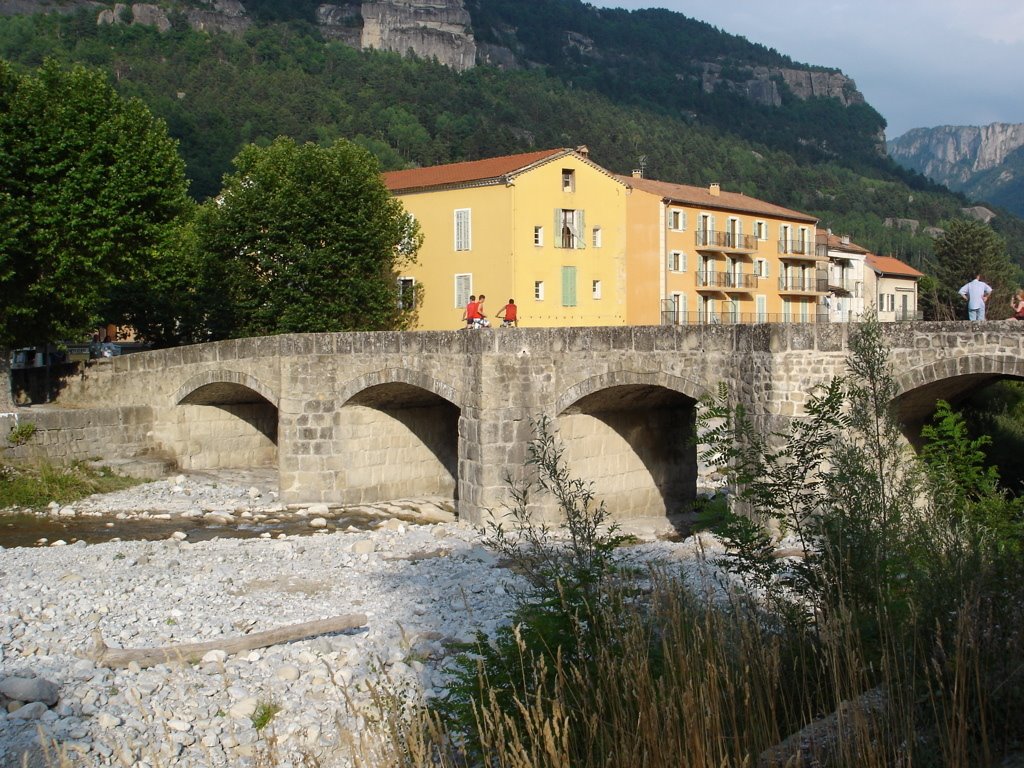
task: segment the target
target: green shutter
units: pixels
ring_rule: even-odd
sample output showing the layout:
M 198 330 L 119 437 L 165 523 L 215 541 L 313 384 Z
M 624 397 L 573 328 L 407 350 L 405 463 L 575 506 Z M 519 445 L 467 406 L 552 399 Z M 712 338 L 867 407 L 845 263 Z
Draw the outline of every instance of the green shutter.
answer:
M 562 306 L 567 307 L 575 307 L 577 303 L 576 276 L 576 266 L 562 266 Z

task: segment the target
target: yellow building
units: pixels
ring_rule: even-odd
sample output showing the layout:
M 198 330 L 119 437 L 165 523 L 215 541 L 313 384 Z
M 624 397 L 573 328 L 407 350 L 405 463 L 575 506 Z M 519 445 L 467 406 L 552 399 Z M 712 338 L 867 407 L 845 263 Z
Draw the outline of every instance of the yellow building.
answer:
M 510 297 L 517 302 L 520 327 L 619 325 L 627 323 L 626 266 L 626 201 L 629 191 L 627 184 L 588 159 L 585 147 L 574 149 L 557 149 L 383 174 L 385 183 L 421 225 L 424 237 L 417 264 L 409 266 L 401 277 L 402 285 L 417 301 L 419 331 L 462 328 L 463 312 L 471 294 L 486 295 L 485 311 L 491 320 Z
M 690 323 L 818 322 L 828 320 L 822 301 L 827 290 L 824 259 L 818 257 L 815 246 L 816 218 L 738 193 L 723 192 L 716 183 L 704 188 L 645 179 L 637 174 L 615 177 L 631 189 L 628 199 L 627 324 Z

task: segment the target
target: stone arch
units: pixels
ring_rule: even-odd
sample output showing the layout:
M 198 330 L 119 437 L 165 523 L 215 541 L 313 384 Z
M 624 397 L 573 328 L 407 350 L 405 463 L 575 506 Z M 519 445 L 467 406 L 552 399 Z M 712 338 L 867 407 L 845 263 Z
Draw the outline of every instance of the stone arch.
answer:
M 242 372 L 222 369 L 207 371 L 193 376 L 180 386 L 172 397 L 175 431 L 172 448 L 181 467 L 191 469 L 274 467 L 278 466 L 279 396 L 256 377 Z
M 955 403 L 968 393 L 981 389 L 998 380 L 1007 378 L 1024 379 L 1024 358 L 1010 354 L 990 354 L 979 351 L 944 358 L 906 370 L 896 375 L 895 380 L 898 393 L 893 402 L 907 438 L 915 445 L 919 444 L 921 427 L 931 418 L 935 408 L 935 402 L 940 399 Z
M 433 377 L 422 372 L 404 368 L 386 368 L 359 377 L 343 384 L 339 391 L 338 402 L 345 406 L 366 391 L 384 385 L 398 385 L 403 384 L 433 394 L 459 408 L 461 407 L 459 392 L 452 385 L 439 381 Z
M 569 410 L 576 403 L 593 394 L 616 387 L 628 386 L 657 387 L 676 392 L 696 402 L 706 394 L 706 389 L 696 382 L 661 371 L 646 373 L 624 370 L 615 370 L 589 377 L 566 389 L 556 401 L 555 413 L 560 414 Z
M 180 386 L 173 396 L 174 405 L 191 404 L 210 405 L 228 403 L 255 402 L 254 395 L 277 408 L 280 400 L 276 393 L 257 378 L 246 373 L 229 370 L 211 370 L 193 376 Z
M 403 498 L 438 497 L 456 503 L 458 499 L 461 409 L 456 388 L 423 373 L 405 368 L 390 368 L 374 372 L 345 383 L 340 389 L 335 423 L 336 455 L 340 456 L 338 483 L 348 502 L 359 503 Z
M 565 456 L 574 475 L 592 483 L 597 495 L 615 518 L 667 517 L 683 526 L 695 500 L 698 474 L 695 435 L 697 401 L 704 392 L 695 382 L 661 372 L 647 374 L 628 371 L 614 371 L 589 378 L 567 389 L 558 400 L 556 415 L 560 439 L 565 447 Z

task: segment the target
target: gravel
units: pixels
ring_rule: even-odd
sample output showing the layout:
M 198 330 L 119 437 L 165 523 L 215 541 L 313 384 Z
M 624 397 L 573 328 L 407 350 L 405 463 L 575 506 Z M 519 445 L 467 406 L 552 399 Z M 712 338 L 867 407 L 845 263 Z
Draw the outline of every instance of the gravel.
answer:
M 264 538 L 222 538 L 193 542 L 179 536 L 159 540 L 0 549 L 0 767 L 19 765 L 25 750 L 39 766 L 38 732 L 55 741 L 78 766 L 253 766 L 272 733 L 281 765 L 297 765 L 312 755 L 324 766 L 347 766 L 346 744 L 365 730 L 370 698 L 367 684 L 387 677 L 411 695 L 427 698 L 443 695 L 452 663 L 451 644 L 472 641 L 479 630 L 490 634 L 506 620 L 511 604 L 508 586 L 515 578 L 482 543 L 480 530 L 458 521 L 436 500 L 376 506 L 380 524 L 370 530 L 327 528 L 317 520 L 335 519 L 338 511 L 323 505 L 288 509 L 279 504 L 267 478 L 191 475 L 148 484 L 74 504 L 75 514 L 184 515 L 220 510 L 225 516 L 302 514 L 310 518 L 309 534 Z M 95 631 L 112 647 L 139 648 L 223 639 L 349 613 L 365 613 L 368 623 L 359 629 L 233 654 L 212 650 L 200 663 L 107 669 L 87 659 Z M 632 548 L 637 556 L 697 563 L 698 543 L 656 540 L 649 528 L 649 542 Z M 2 693 L 6 679 L 12 691 L 57 689 L 56 702 L 18 700 Z M 260 715 L 273 710 L 270 725 L 257 730 Z

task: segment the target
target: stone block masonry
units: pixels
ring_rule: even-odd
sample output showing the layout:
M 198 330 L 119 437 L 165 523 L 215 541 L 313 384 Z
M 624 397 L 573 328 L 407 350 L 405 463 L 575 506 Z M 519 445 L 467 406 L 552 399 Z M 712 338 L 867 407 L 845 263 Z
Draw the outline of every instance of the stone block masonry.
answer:
M 743 404 L 758 426 L 773 430 L 802 415 L 811 392 L 834 376 L 846 374 L 849 324 L 746 326 L 573 328 L 395 333 L 309 334 L 243 339 L 130 355 L 90 366 L 61 392 L 55 405 L 71 409 L 66 417 L 30 409 L 25 417 L 47 424 L 35 448 L 59 458 L 105 453 L 168 456 L 187 469 L 277 465 L 284 502 L 363 503 L 417 495 L 451 497 L 463 518 L 480 523 L 510 503 L 509 482 L 528 480 L 527 451 L 535 420 L 546 415 L 560 437 L 572 474 L 593 482 L 595 491 L 617 518 L 671 515 L 689 510 L 703 474 L 697 464 L 694 428 L 699 399 L 726 383 L 732 400 Z M 937 397 L 949 398 L 1002 377 L 1024 378 L 1024 323 L 899 323 L 884 328 L 899 389 L 896 405 L 912 431 L 930 412 Z M 558 516 L 551 498 L 531 497 L 531 509 L 541 518 Z

